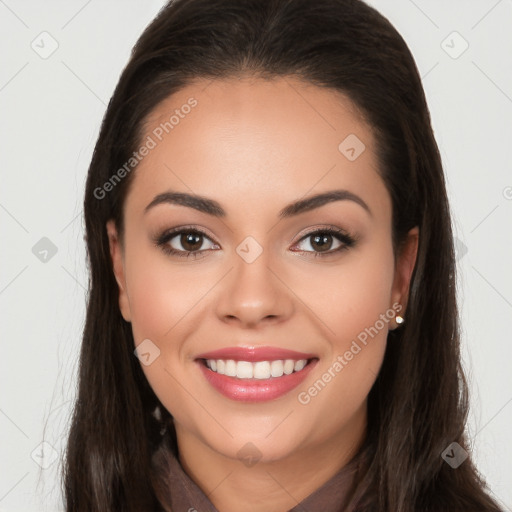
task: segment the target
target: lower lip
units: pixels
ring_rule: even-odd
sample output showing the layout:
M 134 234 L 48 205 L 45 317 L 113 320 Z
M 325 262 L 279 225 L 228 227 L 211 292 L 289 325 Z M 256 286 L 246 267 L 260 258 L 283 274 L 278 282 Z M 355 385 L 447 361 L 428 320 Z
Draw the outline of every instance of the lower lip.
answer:
M 262 402 L 276 399 L 291 391 L 302 383 L 319 360 L 315 359 L 307 364 L 301 371 L 279 377 L 271 377 L 268 379 L 241 379 L 219 374 L 211 370 L 205 365 L 203 361 L 198 361 L 201 370 L 209 383 L 218 391 L 223 395 L 232 400 L 248 402 Z

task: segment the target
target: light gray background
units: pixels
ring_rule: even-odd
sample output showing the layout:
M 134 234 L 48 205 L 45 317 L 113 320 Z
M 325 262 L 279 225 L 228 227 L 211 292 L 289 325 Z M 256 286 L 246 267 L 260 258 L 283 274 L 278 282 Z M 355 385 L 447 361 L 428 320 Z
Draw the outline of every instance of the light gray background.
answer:
M 76 364 L 85 309 L 86 274 L 81 209 L 85 177 L 104 110 L 133 44 L 164 1 L 44 1 L 0 0 L 0 44 L 1 171 L 0 210 L 2 249 L 0 258 L 1 356 L 0 430 L 1 434 L 0 512 L 62 511 L 58 477 L 69 412 L 74 393 Z M 474 459 L 503 507 L 512 511 L 512 450 L 509 436 L 512 423 L 511 335 L 512 305 L 512 170 L 510 149 L 512 141 L 512 0 L 371 0 L 371 4 L 387 16 L 405 38 L 414 55 L 423 80 L 445 168 L 457 237 L 464 362 L 471 382 L 471 410 L 468 426 Z M 36 243 L 46 236 L 58 250 L 54 255 Z M 45 55 L 58 43 L 53 55 Z

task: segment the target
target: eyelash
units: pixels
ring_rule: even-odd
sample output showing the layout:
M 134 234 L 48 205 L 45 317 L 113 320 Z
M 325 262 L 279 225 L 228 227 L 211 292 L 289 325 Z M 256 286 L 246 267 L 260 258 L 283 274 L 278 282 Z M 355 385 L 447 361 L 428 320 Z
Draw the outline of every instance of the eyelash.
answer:
M 190 226 L 178 228 L 174 230 L 167 231 L 156 237 L 154 241 L 155 245 L 161 249 L 166 255 L 197 259 L 199 255 L 211 249 L 196 250 L 196 251 L 177 250 L 169 246 L 167 243 L 178 235 L 185 234 L 196 234 L 211 239 L 206 233 L 195 227 Z M 320 228 L 305 234 L 297 243 L 297 244 L 314 235 L 323 234 L 332 236 L 340 241 L 343 245 L 335 249 L 324 252 L 308 251 L 293 251 L 303 253 L 312 254 L 316 257 L 328 257 L 353 247 L 358 240 L 340 228 Z

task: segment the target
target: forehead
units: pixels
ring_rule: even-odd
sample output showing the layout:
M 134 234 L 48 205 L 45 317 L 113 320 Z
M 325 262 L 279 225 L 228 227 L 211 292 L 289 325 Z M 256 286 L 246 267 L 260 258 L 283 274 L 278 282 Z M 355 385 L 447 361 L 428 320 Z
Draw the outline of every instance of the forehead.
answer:
M 292 200 L 314 191 L 345 187 L 355 192 L 382 190 L 383 184 L 378 172 L 373 134 L 355 105 L 344 95 L 331 89 L 318 87 L 293 78 L 267 80 L 252 78 L 198 81 L 185 87 L 159 104 L 145 121 L 142 142 L 152 146 L 137 167 L 128 200 L 140 208 L 157 194 L 168 188 L 217 198 L 222 203 L 244 204 L 265 208 L 265 203 L 287 202 L 283 195 Z

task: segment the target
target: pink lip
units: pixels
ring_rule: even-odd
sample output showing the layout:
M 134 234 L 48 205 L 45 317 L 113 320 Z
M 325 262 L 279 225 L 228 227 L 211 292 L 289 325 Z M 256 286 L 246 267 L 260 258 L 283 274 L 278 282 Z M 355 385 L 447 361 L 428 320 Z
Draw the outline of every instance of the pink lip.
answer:
M 317 357 L 315 354 L 303 353 L 280 348 L 262 346 L 260 347 L 228 347 L 198 355 L 196 359 L 217 359 L 254 362 L 293 359 L 293 360 L 310 359 Z
M 280 377 L 271 377 L 268 379 L 240 379 L 219 374 L 213 371 L 206 366 L 203 361 L 197 361 L 200 368 L 210 385 L 223 395 L 231 400 L 249 402 L 262 402 L 276 399 L 286 394 L 301 384 L 318 362 L 318 359 L 313 359 L 300 371 Z M 209 354 L 206 354 L 208 359 L 215 359 L 215 357 L 208 357 L 212 354 L 216 354 L 219 352 L 213 352 Z M 284 351 L 289 355 L 291 351 Z M 306 359 L 306 357 L 300 357 L 300 359 Z M 296 356 L 288 358 L 292 359 Z M 222 359 L 225 357 L 218 357 Z

